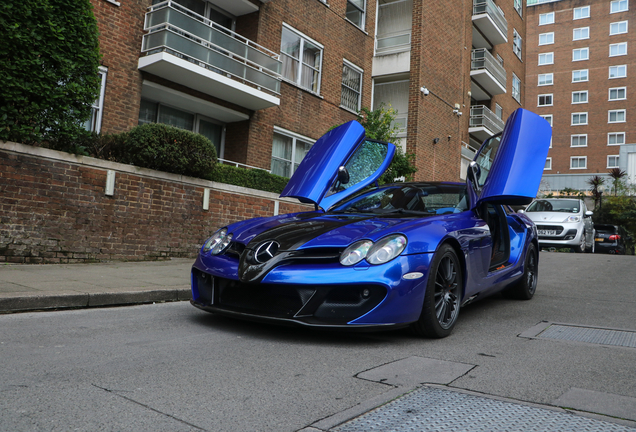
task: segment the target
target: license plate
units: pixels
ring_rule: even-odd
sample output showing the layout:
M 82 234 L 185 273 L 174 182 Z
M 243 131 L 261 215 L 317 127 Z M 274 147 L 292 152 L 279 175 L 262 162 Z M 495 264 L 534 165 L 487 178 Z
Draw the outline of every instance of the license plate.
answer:
M 538 235 L 545 236 L 556 236 L 556 230 L 538 230 Z
M 605 240 L 602 238 L 595 238 L 595 241 L 598 242 L 602 242 Z

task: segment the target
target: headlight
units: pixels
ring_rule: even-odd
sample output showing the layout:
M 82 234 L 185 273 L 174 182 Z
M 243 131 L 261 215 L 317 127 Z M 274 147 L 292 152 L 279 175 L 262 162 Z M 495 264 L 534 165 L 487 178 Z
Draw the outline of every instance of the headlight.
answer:
M 204 253 L 210 251 L 212 255 L 217 255 L 221 253 L 230 243 L 233 236 L 227 233 L 227 229 L 223 228 L 211 236 L 204 244 L 202 249 Z
M 340 264 L 347 266 L 355 265 L 366 257 L 369 250 L 374 243 L 369 240 L 362 240 L 351 245 L 341 254 L 340 259 Z
M 569 216 L 566 221 L 567 222 L 580 222 L 581 219 L 580 216 Z
M 405 249 L 408 240 L 402 235 L 392 235 L 382 239 L 373 245 L 373 247 L 368 251 L 367 261 L 371 264 L 377 265 L 385 263 L 397 257 Z

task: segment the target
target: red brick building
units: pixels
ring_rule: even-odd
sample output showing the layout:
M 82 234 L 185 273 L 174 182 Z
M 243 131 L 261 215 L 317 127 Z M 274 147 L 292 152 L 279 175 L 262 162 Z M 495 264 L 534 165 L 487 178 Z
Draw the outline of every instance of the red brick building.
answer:
M 289 177 L 312 143 L 334 125 L 354 119 L 360 108 L 389 104 L 397 109 L 402 147 L 416 155 L 417 180 L 459 180 L 472 153 L 486 137 L 500 131 L 507 116 L 524 102 L 525 71 L 523 42 L 526 34 L 522 0 L 429 2 L 417 0 L 221 0 L 131 1 L 92 0 L 100 32 L 103 82 L 101 99 L 96 103 L 90 128 L 106 133 L 125 131 L 140 123 L 161 122 L 202 133 L 214 143 L 222 160 L 264 169 Z
M 636 144 L 636 127 L 632 117 L 636 114 L 636 98 L 630 83 L 636 79 L 636 33 L 631 27 L 635 8 L 626 0 L 562 0 L 549 2 L 529 1 L 527 35 L 529 50 L 527 73 L 527 107 L 548 119 L 553 125 L 553 139 L 544 174 L 544 182 L 553 192 L 567 187 L 582 190 L 590 189 L 587 180 L 594 175 L 607 175 L 608 169 L 619 168 L 628 172 L 631 181 L 635 183 L 636 167 Z

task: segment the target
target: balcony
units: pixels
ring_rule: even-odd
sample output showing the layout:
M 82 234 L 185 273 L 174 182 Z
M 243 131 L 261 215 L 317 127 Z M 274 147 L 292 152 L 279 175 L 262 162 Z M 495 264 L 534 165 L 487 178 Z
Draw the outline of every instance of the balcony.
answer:
M 502 10 L 491 0 L 473 0 L 473 14 L 472 18 L 473 24 L 473 46 L 480 48 L 490 48 L 495 45 L 507 43 L 507 37 L 508 25 Z
M 143 36 L 142 51 L 145 55 L 139 58 L 138 69 L 252 110 L 257 110 L 279 105 L 281 63 L 279 55 L 207 19 L 172 1 L 166 1 L 152 6 L 146 14 L 144 28 L 148 33 Z
M 502 65 L 497 61 L 491 53 L 482 48 L 473 50 L 471 54 L 471 89 L 472 97 L 476 100 L 486 100 L 491 99 L 494 95 L 506 93 L 506 72 Z
M 502 131 L 505 124 L 499 117 L 484 105 L 471 106 L 470 112 L 469 133 L 481 142 L 485 141 L 488 138 Z

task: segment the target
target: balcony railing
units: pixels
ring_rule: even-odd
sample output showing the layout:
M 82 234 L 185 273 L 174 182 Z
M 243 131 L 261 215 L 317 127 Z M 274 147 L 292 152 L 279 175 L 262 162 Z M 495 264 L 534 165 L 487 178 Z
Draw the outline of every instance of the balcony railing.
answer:
M 481 127 L 489 130 L 494 135 L 502 131 L 505 125 L 504 121 L 484 105 L 471 106 L 470 113 L 470 119 L 469 128 L 476 128 Z
M 501 9 L 491 0 L 473 0 L 473 20 L 482 31 L 491 41 L 494 45 L 506 42 L 508 27 L 507 21 Z M 478 23 L 475 16 L 484 14 L 487 15 L 498 30 L 500 34 L 496 34 L 496 30 L 492 26 L 492 24 L 485 22 L 483 25 Z
M 276 95 L 280 94 L 281 68 L 282 63 L 277 54 L 230 30 L 211 21 L 170 0 L 152 5 L 146 15 L 144 29 L 149 32 L 143 36 L 142 52 L 149 55 L 161 52 L 166 52 L 199 66 Z
M 506 73 L 504 68 L 494 57 L 490 52 L 482 48 L 473 50 L 471 54 L 471 71 L 485 70 L 489 72 L 505 90 L 506 86 Z

